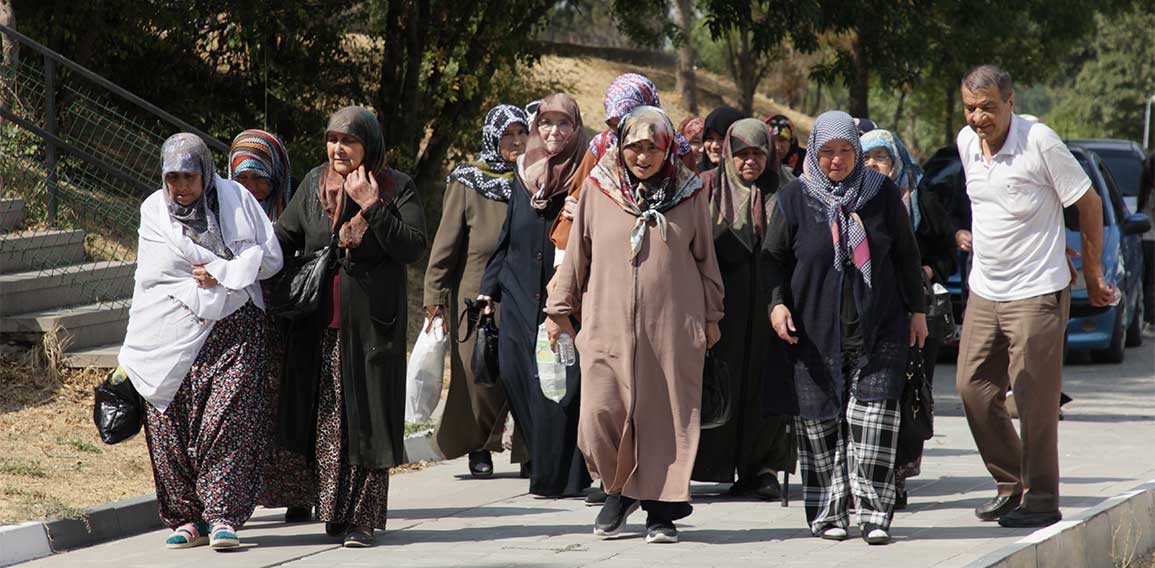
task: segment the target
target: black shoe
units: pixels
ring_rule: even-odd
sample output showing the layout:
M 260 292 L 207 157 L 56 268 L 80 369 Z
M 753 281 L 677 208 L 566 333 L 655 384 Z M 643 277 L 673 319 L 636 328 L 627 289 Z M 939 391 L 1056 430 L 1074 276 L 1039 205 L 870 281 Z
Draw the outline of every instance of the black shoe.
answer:
M 977 518 L 984 521 L 994 521 L 1009 513 L 1019 506 L 1022 498 L 1022 493 L 1003 496 L 997 496 L 989 501 L 977 507 L 974 512 Z
M 348 523 L 325 522 L 325 531 L 328 537 L 342 537 L 348 532 L 349 528 Z
M 861 528 L 862 539 L 869 545 L 881 545 L 888 544 L 891 538 L 887 531 L 878 525 L 866 523 Z
M 519 477 L 523 479 L 527 479 L 531 477 L 531 462 L 525 462 L 520 464 Z
M 594 534 L 599 536 L 608 537 L 618 535 L 626 523 L 627 518 L 640 507 L 640 501 L 624 496 L 620 494 L 609 494 L 595 521 Z
M 584 502 L 586 506 L 601 506 L 607 501 L 607 495 L 604 490 L 604 486 L 600 486 L 595 488 L 591 488 L 587 494 Z
M 647 534 L 645 540 L 646 544 L 653 543 L 678 543 L 678 532 L 673 522 L 667 521 L 647 521 Z
M 897 511 L 906 509 L 908 504 L 908 495 L 906 490 L 901 490 L 897 492 L 893 510 Z
M 493 465 L 491 452 L 482 450 L 469 452 L 469 469 L 473 478 L 488 478 L 493 476 Z
M 766 473 L 758 475 L 755 479 L 752 485 L 752 494 L 761 499 L 767 501 L 778 501 L 781 497 L 781 487 L 775 474 Z
M 357 527 L 350 530 L 346 535 L 342 546 L 350 548 L 363 548 L 372 547 L 375 543 L 374 533 L 372 528 Z
M 1063 516 L 1059 510 L 1036 512 L 1032 512 L 1019 507 L 1001 516 L 998 520 L 999 526 L 1010 528 L 1032 528 L 1049 526 L 1061 520 Z
M 312 520 L 312 507 L 288 507 L 284 518 L 286 523 L 297 523 L 308 522 Z

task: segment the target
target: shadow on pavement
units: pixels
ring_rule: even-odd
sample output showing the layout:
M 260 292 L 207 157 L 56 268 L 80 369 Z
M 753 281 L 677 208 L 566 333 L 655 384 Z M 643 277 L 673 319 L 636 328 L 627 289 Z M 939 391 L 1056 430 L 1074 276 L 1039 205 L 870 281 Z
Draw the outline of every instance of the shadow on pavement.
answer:
M 434 508 L 396 509 L 389 512 L 390 519 L 418 520 L 425 519 L 433 519 L 450 517 L 471 518 L 502 517 L 565 512 L 565 509 L 542 507 L 483 506 L 474 508 Z

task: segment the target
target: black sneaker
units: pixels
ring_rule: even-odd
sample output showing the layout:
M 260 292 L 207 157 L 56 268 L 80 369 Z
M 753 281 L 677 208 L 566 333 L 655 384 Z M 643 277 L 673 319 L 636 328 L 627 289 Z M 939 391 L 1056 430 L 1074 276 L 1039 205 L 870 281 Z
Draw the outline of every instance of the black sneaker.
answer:
M 604 486 L 600 486 L 596 488 L 591 488 L 584 501 L 586 506 L 601 506 L 606 502 L 607 496 L 606 492 L 604 490 Z
M 908 505 L 908 495 L 906 490 L 901 490 L 897 492 L 897 493 L 893 509 L 895 511 L 905 510 Z
M 1031 512 L 1019 507 L 997 519 L 1000 526 L 1010 528 L 1034 528 L 1048 526 L 1058 522 L 1063 518 L 1059 510 L 1036 512 Z
M 758 475 L 755 479 L 752 485 L 752 494 L 761 499 L 767 501 L 776 501 L 780 499 L 782 490 L 776 475 L 768 473 Z
M 482 450 L 480 451 L 473 451 L 469 452 L 469 470 L 473 478 L 491 478 L 494 472 L 491 452 Z
M 615 536 L 621 532 L 629 515 L 636 511 L 640 506 L 640 501 L 619 494 L 608 494 L 602 509 L 596 519 L 594 530 L 595 535 L 606 537 Z
M 342 546 L 350 548 L 365 548 L 372 547 L 375 543 L 374 532 L 372 528 L 357 527 L 350 530 L 346 535 Z
M 325 531 L 327 536 L 334 537 L 340 537 L 345 536 L 349 529 L 349 523 L 325 522 Z
M 667 521 L 655 521 L 647 523 L 647 534 L 645 540 L 646 544 L 653 543 L 678 543 L 678 532 L 673 522 Z
M 297 523 L 308 522 L 312 520 L 312 507 L 288 507 L 286 511 L 284 519 L 286 523 Z

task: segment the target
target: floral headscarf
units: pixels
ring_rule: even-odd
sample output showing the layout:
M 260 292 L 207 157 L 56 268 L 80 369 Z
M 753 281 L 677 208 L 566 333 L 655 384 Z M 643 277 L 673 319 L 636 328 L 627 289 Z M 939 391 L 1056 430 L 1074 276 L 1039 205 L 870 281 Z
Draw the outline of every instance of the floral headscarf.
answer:
M 483 126 L 481 151 L 476 155 L 474 160 L 457 166 L 448 176 L 447 182 L 457 181 L 476 191 L 485 198 L 508 203 L 511 193 L 515 163 L 506 161 L 501 155 L 499 147 L 502 136 L 511 125 L 520 124 L 529 129 L 528 118 L 524 110 L 513 105 L 503 104 L 495 107 L 488 112 Z
M 616 130 L 611 125 L 614 120 L 620 120 L 635 108 L 642 106 L 662 107 L 656 86 L 648 77 L 634 73 L 627 73 L 617 77 L 607 89 L 604 100 L 607 129 L 595 136 L 589 143 L 589 151 L 600 160 L 602 151 L 616 145 L 618 141 Z M 692 151 L 688 141 L 680 136 L 676 136 L 678 156 L 686 155 Z
M 663 242 L 667 237 L 667 223 L 663 213 L 695 194 L 702 187 L 701 180 L 678 159 L 675 141 L 675 130 L 668 116 L 658 107 L 642 106 L 636 108 L 620 120 L 617 135 L 622 144 L 606 153 L 591 172 L 591 179 L 600 190 L 637 219 L 630 235 L 630 260 L 634 259 L 640 251 L 645 232 L 651 222 L 656 224 Z M 621 153 L 621 148 L 647 140 L 664 151 L 661 169 L 649 179 L 638 180 L 628 168 Z

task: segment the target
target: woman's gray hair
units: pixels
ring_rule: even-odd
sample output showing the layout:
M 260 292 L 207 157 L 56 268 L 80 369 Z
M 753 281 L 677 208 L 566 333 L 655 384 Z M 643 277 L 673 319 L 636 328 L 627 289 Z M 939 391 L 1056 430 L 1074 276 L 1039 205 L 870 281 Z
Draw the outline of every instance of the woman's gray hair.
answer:
M 961 85 L 969 91 L 974 92 L 992 87 L 996 87 L 1003 101 L 1008 100 L 1013 92 L 1013 87 L 1010 74 L 993 64 L 984 64 L 972 68 L 963 79 Z

